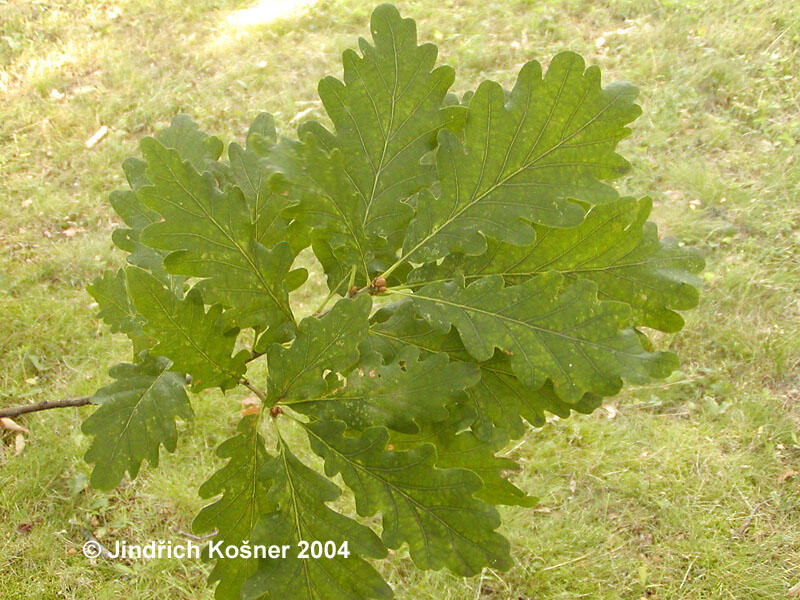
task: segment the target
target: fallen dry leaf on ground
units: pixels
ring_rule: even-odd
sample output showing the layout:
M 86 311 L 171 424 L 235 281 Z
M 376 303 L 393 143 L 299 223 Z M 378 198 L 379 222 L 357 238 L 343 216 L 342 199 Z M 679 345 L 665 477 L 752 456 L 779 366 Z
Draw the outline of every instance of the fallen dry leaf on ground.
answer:
M 86 140 L 85 145 L 86 149 L 91 149 L 101 141 L 107 134 L 109 130 L 107 126 L 103 125 L 88 139 Z
M 17 424 L 13 419 L 6 417 L 2 417 L 0 420 L 0 428 L 12 431 L 23 433 L 29 433 L 29 430 L 26 428 Z
M 257 396 L 252 394 L 242 399 L 241 403 L 243 407 L 241 413 L 240 413 L 242 417 L 249 415 L 257 415 L 260 411 L 260 407 L 261 403 Z

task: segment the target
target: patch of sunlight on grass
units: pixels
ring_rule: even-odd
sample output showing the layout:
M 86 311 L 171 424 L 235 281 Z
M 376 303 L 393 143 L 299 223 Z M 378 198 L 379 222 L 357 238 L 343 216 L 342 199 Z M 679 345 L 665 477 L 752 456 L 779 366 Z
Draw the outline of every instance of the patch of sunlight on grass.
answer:
M 230 14 L 226 20 L 227 24 L 236 28 L 244 28 L 252 26 L 263 25 L 291 15 L 300 9 L 308 7 L 314 4 L 314 0 L 261 0 L 254 6 L 238 10 Z
M 214 51 L 233 46 L 250 36 L 257 28 L 265 26 L 280 20 L 298 16 L 306 9 L 315 4 L 316 0 L 261 0 L 254 5 L 231 12 L 225 19 L 216 36 L 209 45 Z

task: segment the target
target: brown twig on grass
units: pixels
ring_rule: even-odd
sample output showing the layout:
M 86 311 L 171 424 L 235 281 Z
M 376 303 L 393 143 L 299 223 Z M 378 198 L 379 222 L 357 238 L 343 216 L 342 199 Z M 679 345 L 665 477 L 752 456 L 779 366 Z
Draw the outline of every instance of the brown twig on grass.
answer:
M 82 396 L 84 397 L 69 398 L 56 401 L 44 401 L 32 404 L 4 408 L 0 408 L 0 418 L 6 417 L 10 418 L 14 418 L 20 415 L 35 412 L 57 408 L 74 407 L 78 407 L 90 404 L 91 396 Z
M 765 500 L 755 505 L 746 519 L 743 525 L 734 533 L 732 537 L 738 539 L 742 538 L 750 526 L 757 515 L 758 511 L 763 505 L 768 504 L 769 500 Z
M 176 534 L 188 539 L 199 543 L 204 542 L 218 535 L 218 530 L 214 529 L 206 534 L 200 535 L 196 535 L 182 530 L 178 528 L 174 528 L 173 531 Z

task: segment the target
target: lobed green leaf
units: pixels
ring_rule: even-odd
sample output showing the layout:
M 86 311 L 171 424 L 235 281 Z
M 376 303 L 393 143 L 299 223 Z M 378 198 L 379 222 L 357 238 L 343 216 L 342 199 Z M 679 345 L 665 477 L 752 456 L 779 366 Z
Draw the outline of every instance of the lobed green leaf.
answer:
M 381 512 L 383 525 L 382 539 L 388 548 L 396 548 L 407 542 L 413 562 L 422 569 L 438 569 L 446 567 L 459 576 L 472 576 L 486 566 L 506 570 L 510 565 L 508 542 L 495 531 L 501 522 L 495 508 L 472 497 L 482 486 L 480 478 L 472 472 L 461 469 L 439 469 L 435 467 L 436 455 L 434 446 L 426 444 L 405 452 L 397 452 L 386 449 L 389 436 L 384 427 L 369 428 L 357 437 L 344 436 L 345 423 L 335 421 L 317 421 L 305 425 L 313 450 L 325 460 L 326 475 L 333 476 L 339 473 L 355 495 L 357 512 L 364 517 Z
M 483 441 L 491 440 L 493 426 L 502 429 L 513 438 L 520 438 L 525 431 L 521 417 L 536 427 L 545 423 L 545 411 L 567 418 L 572 410 L 589 414 L 600 405 L 600 397 L 586 393 L 577 403 L 566 402 L 557 396 L 549 382 L 539 388 L 532 388 L 521 382 L 511 369 L 509 358 L 505 353 L 497 351 L 489 360 L 477 363 L 480 371 L 480 380 L 466 389 L 464 402 L 472 408 L 471 429 Z M 374 315 L 365 345 L 369 350 L 380 352 L 386 362 L 391 362 L 409 346 L 419 350 L 424 354 L 446 352 L 451 359 L 474 365 L 474 359 L 469 355 L 455 330 L 443 333 L 419 316 L 410 300 L 405 300 L 386 307 Z
M 212 387 L 219 387 L 225 390 L 237 385 L 245 370 L 245 363 L 251 353 L 244 350 L 232 356 L 237 330 L 222 332 L 217 324 L 223 308 L 219 305 L 213 305 L 206 313 L 202 300 L 196 290 L 192 290 L 185 299 L 179 299 L 155 277 L 144 270 L 136 267 L 127 267 L 127 277 L 128 287 L 136 309 L 146 321 L 144 331 L 159 341 L 152 350 L 152 354 L 170 358 L 176 370 L 188 373 L 192 376 L 192 388 L 197 391 Z
M 144 319 L 134 309 L 128 293 L 125 270 L 120 268 L 117 272 L 106 270 L 102 276 L 95 279 L 87 288 L 88 293 L 93 297 L 98 304 L 100 309 L 97 316 L 105 321 L 110 327 L 112 332 L 121 332 L 126 334 L 133 343 L 135 355 L 153 345 L 154 341 L 143 332 Z
M 338 487 L 323 476 L 304 465 L 292 452 L 284 441 L 280 439 L 277 457 L 264 466 L 261 477 L 270 485 L 268 498 L 274 509 L 261 517 L 254 529 L 252 539 L 255 544 L 288 544 L 292 547 L 286 558 L 261 560 L 258 571 L 243 587 L 242 598 L 254 600 L 263 596 L 302 600 L 352 600 L 387 599 L 392 597 L 392 591 L 375 570 L 363 557 L 384 558 L 386 550 L 380 540 L 369 528 L 328 508 L 327 503 L 337 500 L 341 493 Z M 299 541 L 314 542 L 333 542 L 338 550 L 346 541 L 350 555 L 346 557 L 338 553 L 334 558 L 299 558 Z
M 476 383 L 480 375 L 476 365 L 463 362 L 450 362 L 446 354 L 437 353 L 422 361 L 418 360 L 419 352 L 415 347 L 405 347 L 397 356 L 395 361 L 389 364 L 382 364 L 380 355 L 367 356 L 342 382 L 332 382 L 322 395 L 286 404 L 299 412 L 324 420 L 341 420 L 353 429 L 362 431 L 372 426 L 382 425 L 399 432 L 413 433 L 419 430 L 420 424 L 445 421 L 449 415 L 446 406 L 453 397 Z
M 360 56 L 353 50 L 344 52 L 344 82 L 328 76 L 319 83 L 320 98 L 334 126 L 333 134 L 315 122 L 305 123 L 299 130 L 300 143 L 285 143 L 273 159 L 292 182 L 301 202 L 294 215 L 313 227 L 316 242 L 329 246 L 328 275 L 333 271 L 347 272 L 351 263 L 357 266 L 357 281 L 363 283 L 392 263 L 414 209 L 406 202 L 415 192 L 433 183 L 433 171 L 420 160 L 435 147 L 437 132 L 457 120 L 457 111 L 443 107 L 443 101 L 455 75 L 450 67 L 434 67 L 438 51 L 433 44 L 417 45 L 415 21 L 401 18 L 395 7 L 381 4 L 373 13 L 370 27 L 374 45 L 359 40 Z
M 336 303 L 330 312 L 320 317 L 308 317 L 300 323 L 295 340 L 289 349 L 274 343 L 266 350 L 270 371 L 267 391 L 269 403 L 273 404 L 279 401 L 286 403 L 314 396 L 327 388 L 323 373 L 328 370 L 343 371 L 358 361 L 358 344 L 366 336 L 371 300 L 369 296 L 363 295 L 351 300 L 345 299 Z
M 94 438 L 85 456 L 86 461 L 95 465 L 91 475 L 91 484 L 98 489 L 110 489 L 119 484 L 126 471 L 132 479 L 136 477 L 144 459 L 154 467 L 158 465 L 161 445 L 169 452 L 175 452 L 177 440 L 176 419 L 190 420 L 194 416 L 184 388 L 184 379 L 182 375 L 170 371 L 170 361 L 164 358 L 147 356 L 140 364 L 121 363 L 111 368 L 109 373 L 116 381 L 99 389 L 92 398 L 92 403 L 100 406 L 82 424 L 82 432 Z
M 450 131 L 439 132 L 436 165 L 440 191 L 436 194 L 426 191 L 419 195 L 416 213 L 405 239 L 402 256 L 417 262 L 427 262 L 457 251 L 472 255 L 482 254 L 487 248 L 485 235 L 516 245 L 527 245 L 535 240 L 531 222 L 558 227 L 570 227 L 580 224 L 584 211 L 573 199 L 592 205 L 617 199 L 617 191 L 602 181 L 618 177 L 629 169 L 629 164 L 613 151 L 617 143 L 631 131 L 625 126 L 642 112 L 633 102 L 637 89 L 626 83 L 601 88 L 599 68 L 585 66 L 583 59 L 572 52 L 563 52 L 554 57 L 544 78 L 539 63 L 531 62 L 524 65 L 508 98 L 500 85 L 490 81 L 483 82 L 469 101 L 463 143 Z
M 240 420 L 236 435 L 223 442 L 217 449 L 216 455 L 229 461 L 199 488 L 199 495 L 203 498 L 219 497 L 215 502 L 203 508 L 193 521 L 192 528 L 196 533 L 201 534 L 217 530 L 215 541 L 223 541 L 225 545 L 239 546 L 245 541 L 251 541 L 253 530 L 259 518 L 270 511 L 273 506 L 268 497 L 269 482 L 263 480 L 261 473 L 265 466 L 275 458 L 266 451 L 264 439 L 258 432 L 258 419 L 252 415 Z M 219 582 L 214 593 L 217 600 L 240 600 L 243 584 L 257 572 L 258 562 L 255 558 L 218 558 L 209 577 L 209 583 Z
M 668 353 L 651 353 L 644 350 L 636 333 L 626 327 L 630 318 L 630 307 L 624 303 L 598 301 L 596 285 L 591 281 L 580 280 L 565 286 L 563 275 L 548 271 L 515 286 L 505 287 L 500 275 L 492 275 L 479 279 L 464 287 L 455 282 L 430 283 L 411 296 L 418 310 L 434 327 L 443 332 L 455 326 L 467 351 L 477 360 L 486 361 L 493 357 L 496 347 L 507 354 L 514 373 L 526 386 L 539 388 L 550 378 L 558 396 L 569 402 L 577 402 L 587 392 L 602 395 L 613 395 L 620 389 L 622 376 L 628 381 L 641 382 L 666 376 L 677 367 L 676 357 Z
M 487 252 L 479 256 L 449 255 L 441 264 L 431 263 L 422 266 L 411 273 L 408 280 L 416 286 L 450 279 L 459 274 L 469 281 L 494 274 L 500 275 L 510 284 L 522 283 L 539 272 L 556 271 L 571 279 L 587 279 L 597 283 L 599 296 L 603 299 L 625 302 L 632 307 L 632 324 L 673 332 L 682 329 L 683 319 L 674 311 L 693 308 L 698 303 L 700 279 L 695 275 L 702 270 L 704 263 L 697 250 L 680 246 L 673 241 L 659 241 L 655 224 L 647 221 L 652 204 L 650 199 L 621 198 L 592 208 L 579 226 L 565 229 L 535 225 L 536 241 L 528 246 L 518 246 L 489 239 Z
M 197 286 L 208 304 L 219 303 L 230 309 L 225 316 L 229 326 L 242 327 L 284 328 L 293 326 L 294 320 L 288 301 L 287 277 L 295 255 L 287 242 L 278 243 L 274 248 L 268 249 L 255 240 L 250 208 L 241 190 L 233 185 L 219 191 L 211 173 L 200 173 L 174 149 L 169 148 L 152 138 L 144 138 L 140 144 L 147 163 L 146 175 L 152 184 L 139 190 L 137 196 L 149 207 L 161 216 L 160 220 L 146 227 L 141 233 L 140 240 L 149 246 L 173 252 L 165 259 L 164 265 L 168 272 L 205 279 Z
M 443 469 L 455 468 L 468 470 L 479 476 L 483 487 L 475 493 L 475 497 L 490 504 L 525 506 L 533 506 L 538 502 L 511 483 L 507 477 L 507 473 L 519 470 L 519 465 L 509 458 L 499 457 L 494 454 L 508 444 L 508 436 L 501 429 L 492 429 L 489 439 L 482 439 L 470 430 L 458 432 L 458 424 L 448 423 L 428 424 L 416 434 L 391 433 L 390 442 L 394 450 L 403 451 L 427 443 L 433 444 L 436 448 L 436 466 Z

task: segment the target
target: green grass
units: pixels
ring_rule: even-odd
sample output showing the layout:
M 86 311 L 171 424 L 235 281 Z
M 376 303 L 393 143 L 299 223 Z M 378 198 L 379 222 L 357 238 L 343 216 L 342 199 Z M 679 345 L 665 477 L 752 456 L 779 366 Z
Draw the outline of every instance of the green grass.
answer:
M 508 86 L 525 60 L 547 61 L 559 50 L 572 48 L 603 69 L 605 81 L 628 79 L 641 87 L 644 113 L 621 150 L 635 165 L 622 184 L 631 194 L 651 194 L 661 230 L 703 250 L 708 264 L 701 306 L 688 314 L 685 331 L 660 340 L 681 355 L 683 368 L 664 384 L 631 389 L 594 415 L 553 421 L 530 432 L 510 453 L 524 465 L 515 482 L 542 500 L 537 508 L 502 511 L 517 563 L 512 570 L 463 581 L 446 573 L 419 573 L 402 551 L 378 565 L 403 600 L 542 599 L 777 599 L 800 580 L 800 490 L 789 470 L 800 471 L 800 70 L 800 5 L 790 0 L 731 2 L 724 0 L 541 0 L 417 0 L 398 3 L 404 14 L 417 18 L 421 37 L 439 43 L 441 59 L 457 68 L 456 89 L 463 92 L 488 76 Z M 9 0 L 0 9 L 0 404 L 89 393 L 106 381 L 105 368 L 128 354 L 127 344 L 98 323 L 84 285 L 123 257 L 112 249 L 109 234 L 116 224 L 106 196 L 122 183 L 121 159 L 136 152 L 137 140 L 186 111 L 206 130 L 229 140 L 241 135 L 258 111 L 269 110 L 288 134 L 290 118 L 307 109 L 319 117 L 315 86 L 321 75 L 340 73 L 339 54 L 365 32 L 372 3 L 352 0 L 318 2 L 311 10 L 251 28 L 236 27 L 229 17 L 249 4 L 235 0 L 161 1 Z M 88 446 L 78 424 L 91 409 L 52 411 L 20 419 L 31 431 L 24 452 L 14 457 L 12 437 L 3 437 L 0 467 L 0 599 L 212 598 L 204 583 L 209 566 L 191 561 L 92 563 L 80 554 L 83 527 L 109 540 L 177 539 L 203 504 L 195 489 L 219 465 L 211 450 L 234 430 L 241 396 L 205 393 L 195 401 L 197 419 L 185 428 L 178 451 L 109 495 L 87 488 L 88 466 L 79 458 Z M 103 124 L 110 134 L 90 151 L 83 144 Z M 316 287 L 296 298 L 305 305 L 322 292 Z

